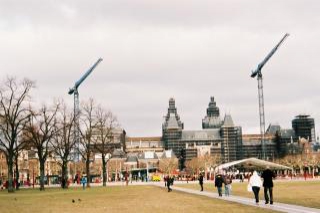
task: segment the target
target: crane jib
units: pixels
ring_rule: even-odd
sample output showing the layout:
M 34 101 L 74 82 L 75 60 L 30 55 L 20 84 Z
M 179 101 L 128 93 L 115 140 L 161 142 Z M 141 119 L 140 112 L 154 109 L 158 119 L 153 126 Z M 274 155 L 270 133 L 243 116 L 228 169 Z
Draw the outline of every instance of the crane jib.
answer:
M 69 90 L 68 94 L 70 95 L 74 93 L 80 85 L 88 76 L 95 68 L 103 59 L 101 58 L 99 58 L 91 68 L 77 81 L 76 81 L 75 85 L 71 88 Z
M 261 72 L 261 70 L 263 67 L 273 55 L 277 50 L 279 47 L 283 42 L 289 35 L 287 32 L 284 36 L 278 43 L 265 58 L 262 62 L 258 64 L 258 66 L 255 71 L 251 74 L 251 77 L 255 77 L 258 73 L 259 72 Z
M 265 64 L 272 56 L 277 50 L 281 44 L 282 44 L 285 39 L 289 34 L 285 34 L 285 35 L 280 41 L 271 51 L 266 57 L 259 65 L 260 69 L 265 65 Z
M 80 86 L 80 85 L 88 76 L 95 68 L 102 60 L 102 58 L 99 58 L 95 64 L 79 79 L 75 84 L 74 87 L 77 88 Z

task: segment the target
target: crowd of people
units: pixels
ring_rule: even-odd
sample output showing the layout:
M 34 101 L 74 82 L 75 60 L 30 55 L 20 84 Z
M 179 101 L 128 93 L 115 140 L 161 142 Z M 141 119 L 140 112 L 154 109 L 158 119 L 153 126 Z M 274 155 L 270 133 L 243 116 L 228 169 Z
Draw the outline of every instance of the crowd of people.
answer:
M 247 176 L 248 180 L 248 183 L 247 190 L 254 193 L 253 194 L 255 199 L 256 204 L 259 204 L 259 196 L 260 188 L 262 187 L 264 188 L 264 192 L 265 204 L 273 204 L 273 180 L 276 176 L 274 172 L 267 166 L 265 170 L 261 173 L 261 177 L 257 171 L 253 171 L 252 175 Z M 224 188 L 225 196 L 229 196 L 231 193 L 232 176 L 228 175 L 223 176 L 223 175 L 219 173 L 215 178 L 214 184 L 217 189 L 218 194 L 221 198 L 222 194 L 222 189 L 224 185 Z M 245 176 L 241 175 L 240 180 L 240 182 L 243 182 Z M 201 186 L 201 192 L 203 189 L 203 183 L 200 183 L 200 179 L 199 182 Z
M 273 180 L 276 176 L 274 172 L 267 166 L 265 170 L 259 175 L 257 171 L 253 171 L 253 172 L 246 176 L 242 174 L 239 176 L 240 182 L 244 182 L 244 178 L 248 179 L 247 191 L 253 192 L 256 204 L 259 204 L 259 196 L 260 188 L 264 186 L 264 192 L 265 204 L 273 204 Z M 221 197 L 223 196 L 223 187 L 224 189 L 224 196 L 231 196 L 232 184 L 232 180 L 234 179 L 234 175 L 229 174 L 225 175 L 219 172 L 214 179 L 214 185 L 216 189 L 217 187 L 218 196 Z M 168 189 L 168 193 L 172 191 L 172 187 L 174 179 L 173 176 L 165 176 L 164 179 L 165 185 Z M 204 174 L 200 172 L 198 179 L 200 187 L 200 191 L 204 191 Z

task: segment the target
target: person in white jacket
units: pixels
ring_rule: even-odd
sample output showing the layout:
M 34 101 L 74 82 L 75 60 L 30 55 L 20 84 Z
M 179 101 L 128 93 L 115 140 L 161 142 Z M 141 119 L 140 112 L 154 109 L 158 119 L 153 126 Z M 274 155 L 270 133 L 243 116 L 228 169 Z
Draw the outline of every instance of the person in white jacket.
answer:
M 257 205 L 259 202 L 259 193 L 260 189 L 262 186 L 262 181 L 260 177 L 256 171 L 254 171 L 252 176 L 250 178 L 249 183 L 249 187 L 252 187 L 252 191 L 253 191 L 255 197 L 256 203 Z

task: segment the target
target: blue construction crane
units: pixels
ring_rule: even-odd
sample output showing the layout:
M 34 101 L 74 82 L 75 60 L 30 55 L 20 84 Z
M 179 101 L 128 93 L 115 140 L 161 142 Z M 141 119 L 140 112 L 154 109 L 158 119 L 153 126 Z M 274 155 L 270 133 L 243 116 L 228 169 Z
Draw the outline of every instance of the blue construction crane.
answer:
M 260 124 L 261 144 L 261 157 L 262 159 L 266 159 L 265 139 L 265 121 L 264 106 L 263 87 L 262 74 L 261 70 L 263 67 L 273 55 L 277 50 L 279 47 L 283 42 L 289 35 L 287 32 L 280 41 L 271 51 L 265 58 L 262 62 L 258 64 L 257 68 L 253 71 L 252 72 L 251 77 L 253 78 L 257 76 L 258 86 L 259 109 Z
M 74 94 L 74 109 L 75 123 L 74 127 L 75 137 L 75 143 L 77 147 L 76 150 L 77 153 L 75 155 L 75 161 L 79 161 L 80 159 L 79 153 L 80 151 L 80 141 L 79 122 L 79 111 L 80 113 L 79 106 L 79 95 L 78 88 L 82 83 L 92 72 L 96 67 L 103 59 L 101 58 L 99 58 L 91 68 L 77 81 L 75 83 L 73 87 L 69 89 L 69 90 L 68 94 L 70 95 Z

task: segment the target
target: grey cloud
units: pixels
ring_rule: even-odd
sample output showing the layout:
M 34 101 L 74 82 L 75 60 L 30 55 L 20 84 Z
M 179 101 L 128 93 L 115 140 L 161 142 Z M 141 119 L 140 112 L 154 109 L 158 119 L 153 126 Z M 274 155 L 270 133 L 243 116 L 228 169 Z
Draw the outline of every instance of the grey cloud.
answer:
M 318 54 L 320 47 L 318 26 L 320 19 L 318 1 L 209 1 L 179 1 L 175 0 L 155 1 L 123 1 L 42 1 L 38 0 L 24 1 L 0 1 L 0 36 L 1 77 L 9 73 L 18 76 L 26 76 L 37 81 L 38 88 L 35 92 L 35 98 L 40 101 L 49 100 L 55 97 L 63 97 L 72 106 L 73 98 L 67 94 L 68 89 L 100 56 L 105 59 L 80 87 L 80 99 L 84 100 L 92 97 L 112 110 L 130 135 L 160 135 L 162 118 L 166 114 L 169 98 L 174 97 L 182 120 L 188 129 L 201 129 L 201 123 L 211 95 L 215 97 L 222 114 L 231 113 L 235 123 L 244 127 L 244 132 L 259 133 L 257 81 L 250 78 L 250 73 L 282 37 L 284 33 L 289 32 L 290 36 L 279 50 L 263 69 L 266 119 L 267 122 L 278 122 L 282 125 L 289 126 L 293 116 L 304 111 L 319 118 L 317 93 L 319 89 Z
M 9 24 L 23 24 L 46 25 L 58 27 L 68 26 L 72 26 L 76 28 L 86 27 L 105 22 L 128 23 L 135 23 L 141 25 L 177 26 L 186 27 L 191 26 L 195 27 L 208 26 L 225 26 L 229 24 L 235 25 L 232 27 L 258 28 L 263 31 L 272 28 L 292 26 L 301 27 L 306 24 L 311 25 L 319 23 L 319 19 L 313 17 L 317 16 L 319 9 L 319 4 L 316 0 L 298 1 L 271 0 L 256 1 L 252 0 L 236 1 L 228 1 L 218 0 L 214 1 L 206 0 L 199 1 L 183 0 L 170 0 L 158 1 L 140 0 L 134 1 L 126 0 L 110 1 L 98 0 L 94 1 L 80 0 L 53 1 L 53 0 L 42 1 L 34 0 L 25 1 L 9 0 L 4 0 L 0 2 L 2 6 L 2 18 L 9 19 Z

